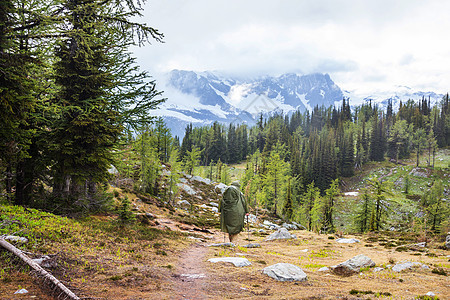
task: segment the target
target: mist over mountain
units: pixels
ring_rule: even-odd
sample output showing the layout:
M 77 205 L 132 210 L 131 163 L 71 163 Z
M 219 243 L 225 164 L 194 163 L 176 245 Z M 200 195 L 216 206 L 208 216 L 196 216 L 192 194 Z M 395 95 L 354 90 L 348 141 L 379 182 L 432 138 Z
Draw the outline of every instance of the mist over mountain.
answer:
M 223 75 L 216 72 L 198 72 L 183 70 L 172 70 L 162 81 L 164 96 L 168 98 L 167 102 L 163 104 L 156 114 L 163 117 L 174 135 L 183 136 L 186 125 L 191 123 L 195 126 L 199 126 L 211 124 L 216 121 L 227 124 L 232 123 L 245 123 L 251 125 L 255 124 L 258 117 L 261 113 L 266 116 L 277 112 L 290 113 L 297 110 L 304 111 L 311 110 L 316 106 L 326 106 L 339 105 L 343 98 L 350 98 L 350 105 L 357 105 L 369 101 L 383 108 L 391 98 L 395 109 L 401 101 L 416 100 L 429 97 L 432 103 L 441 100 L 443 95 L 432 92 L 419 92 L 405 86 L 399 87 L 392 91 L 379 92 L 371 95 L 359 95 L 353 92 L 344 91 L 326 74 L 317 73 L 303 75 L 292 73 L 288 73 L 277 77 L 265 76 L 249 79 L 236 78 L 232 76 Z

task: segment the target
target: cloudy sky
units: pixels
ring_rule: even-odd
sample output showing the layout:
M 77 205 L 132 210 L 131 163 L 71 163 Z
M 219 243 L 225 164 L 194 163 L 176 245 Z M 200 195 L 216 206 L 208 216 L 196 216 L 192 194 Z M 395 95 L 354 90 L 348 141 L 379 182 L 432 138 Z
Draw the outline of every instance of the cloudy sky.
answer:
M 450 91 L 450 1 L 442 0 L 284 0 L 277 1 L 270 0 L 148 0 L 142 21 L 164 33 L 164 44 L 153 43 L 135 51 L 141 66 L 152 74 L 158 74 L 175 69 L 182 69 L 199 71 L 212 70 L 243 76 L 278 75 L 289 72 L 304 74 L 315 72 L 329 73 L 332 79 L 343 89 L 365 93 L 392 89 L 397 86 L 408 86 L 417 90 L 445 93 Z

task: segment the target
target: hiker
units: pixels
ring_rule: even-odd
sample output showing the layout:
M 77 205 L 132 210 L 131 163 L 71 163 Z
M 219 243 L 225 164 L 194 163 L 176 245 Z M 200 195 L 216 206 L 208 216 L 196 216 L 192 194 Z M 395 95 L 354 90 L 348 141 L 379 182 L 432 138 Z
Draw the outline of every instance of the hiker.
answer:
M 241 232 L 244 227 L 244 219 L 248 212 L 247 204 L 245 198 L 243 194 L 240 190 L 240 185 L 238 181 L 234 181 L 224 192 L 222 200 L 219 205 L 221 231 L 229 234 L 229 238 L 230 242 L 233 242 L 238 234 Z

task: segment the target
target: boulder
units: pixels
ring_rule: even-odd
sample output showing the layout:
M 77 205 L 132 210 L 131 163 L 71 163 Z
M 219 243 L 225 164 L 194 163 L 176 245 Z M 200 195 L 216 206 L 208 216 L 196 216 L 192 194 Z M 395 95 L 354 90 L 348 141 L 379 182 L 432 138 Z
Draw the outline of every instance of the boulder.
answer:
M 357 239 L 353 238 L 338 238 L 340 239 L 336 239 L 336 242 L 340 243 L 344 243 L 348 244 L 353 243 L 357 243 L 361 242 Z
M 361 268 L 366 267 L 370 267 L 375 266 L 375 263 L 368 257 L 362 254 L 361 254 L 352 258 L 337 265 L 333 266 L 330 267 L 333 273 L 344 276 L 349 276 L 359 272 Z
M 281 281 L 307 281 L 307 276 L 301 268 L 295 265 L 287 263 L 277 263 L 277 264 L 269 266 L 263 269 L 263 273 L 276 280 Z
M 280 228 L 279 230 L 266 237 L 265 241 L 277 240 L 282 239 L 294 239 L 297 237 L 294 235 L 289 233 L 287 229 L 283 228 Z
M 424 268 L 424 266 L 427 267 L 429 267 L 418 262 L 404 262 L 402 263 L 396 264 L 393 268 L 392 266 L 392 271 L 397 272 L 401 272 L 407 270 L 409 270 L 415 267 L 420 267 Z
M 238 267 L 242 267 L 251 265 L 250 261 L 248 261 L 248 259 L 241 257 L 221 257 L 219 258 L 212 258 L 207 260 L 210 262 L 215 263 L 220 262 L 231 263 L 235 266 Z

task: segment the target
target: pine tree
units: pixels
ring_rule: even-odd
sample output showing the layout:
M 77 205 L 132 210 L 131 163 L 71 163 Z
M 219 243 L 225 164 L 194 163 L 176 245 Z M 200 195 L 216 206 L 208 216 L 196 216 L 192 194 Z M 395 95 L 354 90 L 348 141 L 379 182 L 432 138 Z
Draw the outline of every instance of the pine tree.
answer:
M 361 201 L 357 208 L 355 219 L 355 222 L 358 232 L 363 233 L 364 233 L 369 230 L 372 210 L 373 210 L 371 200 L 369 193 L 367 189 L 363 189 L 362 191 L 361 189 Z
M 144 85 L 146 95 L 137 101 L 136 94 L 120 94 L 120 97 L 110 97 L 109 93 L 121 87 L 137 86 L 126 77 L 119 78 L 124 74 L 117 70 L 124 66 L 123 61 L 130 62 L 129 55 L 119 55 L 127 47 L 133 43 L 133 37 L 137 38 L 139 43 L 144 42 L 150 37 L 160 40 L 162 36 L 155 29 L 130 21 L 131 18 L 140 14 L 140 7 L 130 1 L 124 5 L 114 1 L 93 1 L 67 0 L 62 3 L 66 25 L 69 29 L 58 43 L 55 52 L 58 59 L 55 64 L 55 79 L 60 89 L 54 103 L 61 108 L 60 117 L 54 122 L 53 139 L 53 154 L 55 161 L 53 172 L 53 192 L 57 198 L 73 201 L 82 198 L 91 202 L 97 191 L 97 185 L 106 179 L 107 171 L 112 161 L 111 151 L 123 133 L 126 123 L 133 123 L 133 117 L 144 116 L 144 111 L 153 106 L 154 85 Z
M 302 219 L 305 223 L 308 229 L 308 230 L 312 230 L 313 223 L 312 212 L 314 206 L 316 201 L 320 198 L 320 193 L 319 188 L 315 187 L 314 182 L 312 182 L 306 186 L 306 192 L 303 197 L 303 202 L 302 209 L 303 213 L 302 215 L 303 219 Z

